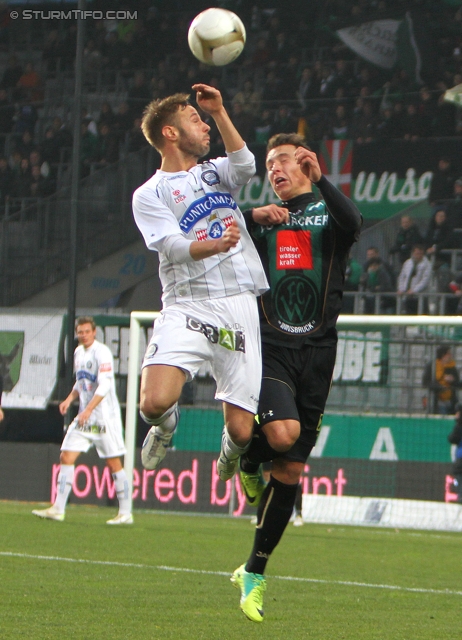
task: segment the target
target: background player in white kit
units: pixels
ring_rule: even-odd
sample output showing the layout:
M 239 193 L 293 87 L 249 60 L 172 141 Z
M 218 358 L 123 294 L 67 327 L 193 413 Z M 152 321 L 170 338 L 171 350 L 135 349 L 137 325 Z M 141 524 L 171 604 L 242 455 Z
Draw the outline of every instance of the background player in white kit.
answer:
M 250 442 L 261 382 L 261 354 L 256 297 L 268 288 L 262 265 L 233 196 L 255 174 L 255 160 L 229 118 L 218 90 L 202 84 L 192 86 L 199 107 L 215 120 L 228 156 L 198 164 L 198 159 L 208 153 L 210 146 L 209 127 L 190 103 L 188 94 L 177 94 L 148 104 L 143 117 L 142 130 L 148 141 L 162 156 L 161 168 L 133 194 L 134 217 L 148 248 L 159 252 L 163 308 L 161 316 L 155 323 L 154 331 L 143 362 L 140 398 L 141 415 L 151 427 L 142 449 L 142 461 L 145 468 L 155 469 L 164 457 L 179 418 L 178 401 L 184 383 L 192 379 L 204 361 L 209 361 L 217 385 L 216 398 L 223 401 L 225 424 L 217 467 L 220 478 L 225 481 L 234 476 L 239 456 L 245 452 Z
M 74 368 L 76 379 L 73 389 L 68 396 L 59 406 L 60 414 L 65 415 L 73 402 L 79 398 L 79 413 L 70 425 L 61 446 L 60 471 L 58 475 L 56 499 L 53 505 L 47 509 L 31 511 L 34 515 L 53 520 L 62 521 L 65 517 L 65 509 L 72 486 L 74 475 L 75 463 L 80 454 L 95 446 L 100 458 L 104 458 L 112 474 L 119 503 L 119 512 L 116 517 L 106 522 L 111 525 L 132 524 L 134 519 L 131 514 L 127 479 L 120 457 L 126 453 L 123 437 L 122 418 L 115 388 L 113 356 L 109 348 L 96 340 L 96 324 L 91 316 L 81 316 L 76 323 L 76 332 L 79 344 L 74 353 Z

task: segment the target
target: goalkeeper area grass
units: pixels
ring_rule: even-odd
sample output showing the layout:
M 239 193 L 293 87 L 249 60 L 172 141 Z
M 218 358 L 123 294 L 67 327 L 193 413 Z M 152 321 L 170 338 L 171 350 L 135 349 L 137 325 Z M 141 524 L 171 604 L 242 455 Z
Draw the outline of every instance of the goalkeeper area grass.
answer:
M 267 589 L 264 602 L 265 618 L 261 625 L 248 621 L 239 609 L 239 593 L 229 581 L 232 571 L 246 560 L 253 542 L 253 528 L 248 518 L 209 517 L 137 511 L 134 526 L 106 526 L 105 521 L 116 514 L 114 508 L 69 506 L 65 522 L 44 521 L 30 514 L 37 504 L 0 501 L 0 638 L 4 640 L 31 639 L 124 640 L 135 639 L 242 640 L 271 639 L 356 640 L 450 640 L 460 637 L 462 594 L 460 575 L 461 534 L 304 524 L 300 529 L 290 524 L 267 566 Z

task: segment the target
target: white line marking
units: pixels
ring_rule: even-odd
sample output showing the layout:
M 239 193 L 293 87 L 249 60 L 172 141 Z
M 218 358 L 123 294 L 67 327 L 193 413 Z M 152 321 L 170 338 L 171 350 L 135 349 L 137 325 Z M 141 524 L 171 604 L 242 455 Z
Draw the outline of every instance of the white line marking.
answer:
M 114 561 L 104 561 L 74 558 L 61 557 L 9 552 L 0 552 L 0 556 L 72 563 L 82 564 L 101 565 L 152 570 L 200 574 L 230 577 L 231 572 L 201 570 L 178 567 L 173 567 L 161 565 L 150 565 L 134 563 L 126 563 Z M 433 594 L 440 595 L 451 595 L 462 596 L 462 591 L 458 591 L 447 589 L 435 589 L 404 587 L 393 585 L 366 583 L 350 581 L 331 580 L 286 576 L 269 576 L 272 579 L 308 583 L 340 585 L 367 588 L 383 589 L 408 592 Z

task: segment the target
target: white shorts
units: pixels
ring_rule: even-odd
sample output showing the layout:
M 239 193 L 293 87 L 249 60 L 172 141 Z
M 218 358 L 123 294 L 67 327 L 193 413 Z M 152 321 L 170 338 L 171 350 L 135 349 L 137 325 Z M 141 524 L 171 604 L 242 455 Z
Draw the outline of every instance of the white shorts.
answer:
M 193 379 L 204 361 L 209 361 L 217 387 L 215 398 L 240 407 L 256 414 L 261 382 L 261 353 L 259 319 L 256 299 L 253 293 L 247 292 L 234 296 L 204 301 L 177 303 L 166 308 L 155 322 L 152 336 L 145 355 L 142 367 L 161 364 L 178 367 L 186 372 L 189 380 Z
M 80 427 L 76 417 L 69 426 L 61 446 L 61 451 L 86 452 L 94 445 L 100 458 L 113 458 L 125 455 L 126 450 L 122 434 L 118 429 L 112 429 L 96 425 Z

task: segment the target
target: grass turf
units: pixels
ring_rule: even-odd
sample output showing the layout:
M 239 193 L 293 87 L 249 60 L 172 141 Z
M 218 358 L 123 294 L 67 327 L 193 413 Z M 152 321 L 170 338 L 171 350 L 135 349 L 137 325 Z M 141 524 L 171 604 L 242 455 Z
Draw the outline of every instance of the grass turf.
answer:
M 289 526 L 268 565 L 264 621 L 261 625 L 249 622 L 238 609 L 239 593 L 229 582 L 230 573 L 247 558 L 254 534 L 249 520 L 136 512 L 134 526 L 109 527 L 104 522 L 114 514 L 114 509 L 70 506 L 64 523 L 40 520 L 30 514 L 35 505 L 0 501 L 0 639 L 17 640 L 23 636 L 35 640 L 75 638 L 79 640 L 177 639 L 232 640 L 276 639 L 350 640 L 454 640 L 460 636 L 462 593 L 457 559 L 460 554 L 461 534 L 317 525 Z

